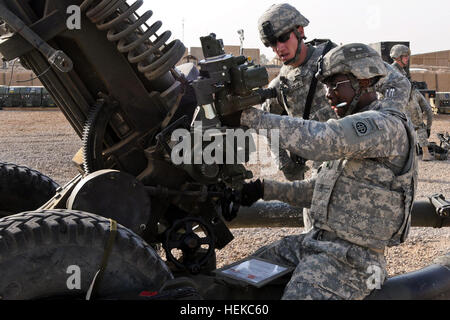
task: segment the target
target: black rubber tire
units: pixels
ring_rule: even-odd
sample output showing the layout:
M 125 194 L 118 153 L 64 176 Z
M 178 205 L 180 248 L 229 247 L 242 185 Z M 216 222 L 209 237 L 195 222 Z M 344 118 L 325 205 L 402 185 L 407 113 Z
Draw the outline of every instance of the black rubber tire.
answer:
M 0 219 L 0 299 L 13 300 L 58 299 L 85 299 L 86 294 L 100 266 L 110 235 L 110 220 L 99 216 L 82 212 L 65 210 L 50 210 L 24 213 Z M 97 298 L 108 297 L 120 297 L 120 293 L 136 292 L 136 299 L 142 291 L 157 292 L 167 281 L 174 278 L 164 262 L 151 247 L 129 229 L 119 225 L 117 234 L 107 267 L 100 285 Z M 79 266 L 81 289 L 69 290 L 67 283 L 72 283 L 69 278 L 74 275 L 67 271 L 70 266 Z
M 24 166 L 20 166 L 12 164 L 0 163 L 0 217 L 38 209 L 55 195 L 59 185 L 50 178 L 37 171 Z

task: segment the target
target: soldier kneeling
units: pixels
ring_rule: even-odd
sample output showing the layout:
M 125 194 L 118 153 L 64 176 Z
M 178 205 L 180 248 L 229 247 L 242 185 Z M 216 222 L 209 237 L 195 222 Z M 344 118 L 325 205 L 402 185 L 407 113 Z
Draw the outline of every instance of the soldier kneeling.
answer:
M 297 207 L 309 207 L 314 227 L 309 233 L 285 238 L 256 252 L 254 256 L 296 268 L 285 290 L 283 300 L 322 299 L 365 299 L 374 289 L 372 279 L 374 270 L 379 270 L 377 282 L 380 287 L 387 279 L 385 247 L 398 245 L 405 241 L 409 233 L 413 200 L 417 184 L 417 165 L 414 128 L 405 115 L 396 108 L 391 109 L 378 101 L 374 88 L 380 78 L 386 75 L 386 68 L 380 56 L 371 48 L 362 44 L 350 44 L 333 49 L 324 57 L 317 76 L 327 87 L 327 97 L 339 119 L 324 123 L 274 115 L 253 108 L 243 111 L 240 117 L 241 125 L 255 129 L 280 129 L 280 145 L 293 153 L 310 160 L 325 161 L 317 177 L 311 180 L 286 183 L 259 180 L 245 185 L 242 191 L 243 205 L 250 206 L 260 199 L 282 201 Z

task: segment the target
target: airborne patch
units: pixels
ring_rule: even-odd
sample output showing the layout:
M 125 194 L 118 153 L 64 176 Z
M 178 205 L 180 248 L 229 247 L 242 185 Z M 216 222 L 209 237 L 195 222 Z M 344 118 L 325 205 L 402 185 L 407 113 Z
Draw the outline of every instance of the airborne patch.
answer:
M 371 121 L 364 119 L 358 119 L 360 120 L 356 120 L 353 122 L 353 126 L 358 136 L 361 137 L 366 136 L 370 134 L 374 131 L 376 127 L 373 125 Z

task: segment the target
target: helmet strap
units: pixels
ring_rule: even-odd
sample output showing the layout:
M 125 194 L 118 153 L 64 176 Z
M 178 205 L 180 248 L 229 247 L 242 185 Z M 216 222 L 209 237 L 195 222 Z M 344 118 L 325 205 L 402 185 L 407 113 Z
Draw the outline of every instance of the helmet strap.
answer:
M 398 65 L 402 68 L 404 68 L 402 69 L 406 68 L 406 64 L 405 66 L 402 60 L 402 56 L 401 56 L 395 60 Z
M 351 115 L 357 110 L 357 106 L 359 102 L 361 97 L 366 90 L 363 90 L 360 85 L 358 80 L 353 76 L 350 76 L 351 85 L 355 92 L 355 95 L 344 117 Z

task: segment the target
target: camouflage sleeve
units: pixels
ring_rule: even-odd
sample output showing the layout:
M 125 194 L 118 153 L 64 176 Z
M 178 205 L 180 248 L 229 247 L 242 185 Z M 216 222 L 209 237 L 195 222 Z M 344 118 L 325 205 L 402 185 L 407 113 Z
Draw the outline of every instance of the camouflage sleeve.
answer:
M 321 122 L 325 122 L 331 119 L 337 119 L 337 117 L 335 113 L 332 109 L 328 102 L 326 103 L 329 104 L 322 108 L 314 114 L 310 120 L 318 121 Z
M 381 78 L 376 86 L 376 90 L 380 95 L 380 100 L 385 100 L 391 107 L 395 107 L 401 111 L 406 113 L 406 107 L 410 99 L 411 95 L 411 83 L 407 78 L 397 71 L 389 64 L 385 63 L 386 68 L 388 73 L 385 77 Z
M 313 196 L 315 185 L 316 179 L 312 179 L 310 180 L 297 181 L 290 183 L 285 183 L 269 180 L 264 180 L 264 201 L 280 201 L 288 204 L 295 207 L 304 208 L 310 208 Z
M 241 119 L 241 125 L 256 129 L 265 129 L 272 130 L 279 129 L 280 139 L 280 146 L 308 160 L 321 161 L 336 160 L 344 158 L 386 158 L 404 155 L 404 149 L 409 143 L 405 128 L 400 119 L 375 111 L 370 111 L 354 115 L 338 120 L 332 119 L 325 123 L 304 120 L 296 118 L 278 116 L 269 114 L 253 108 L 243 112 Z M 406 134 L 398 134 L 401 132 Z
M 433 116 L 434 116 L 432 108 L 425 98 L 419 91 L 415 90 L 416 92 L 418 102 L 421 109 L 422 113 L 426 113 L 427 119 L 427 129 L 431 129 L 432 128 L 433 120 Z

